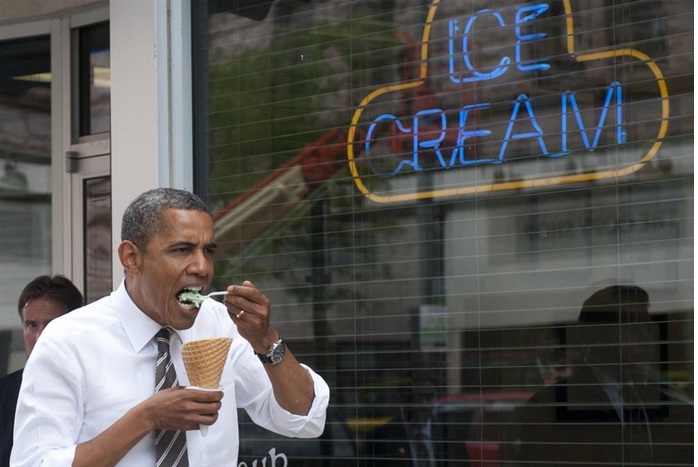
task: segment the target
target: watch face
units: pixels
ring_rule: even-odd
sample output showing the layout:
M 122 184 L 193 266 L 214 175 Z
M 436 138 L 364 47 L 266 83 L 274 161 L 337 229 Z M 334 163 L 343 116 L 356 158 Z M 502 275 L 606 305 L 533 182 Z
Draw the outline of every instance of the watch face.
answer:
M 279 341 L 272 346 L 270 358 L 273 364 L 278 363 L 282 361 L 284 357 L 286 348 L 283 341 Z

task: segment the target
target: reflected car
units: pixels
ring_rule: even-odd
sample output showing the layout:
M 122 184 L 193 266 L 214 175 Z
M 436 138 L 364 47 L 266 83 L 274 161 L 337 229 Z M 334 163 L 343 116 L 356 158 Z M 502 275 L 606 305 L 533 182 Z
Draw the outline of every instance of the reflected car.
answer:
M 507 440 L 507 431 L 511 426 L 515 409 L 528 401 L 535 392 L 521 391 L 505 391 L 480 393 L 447 395 L 437 398 L 435 406 L 435 419 L 442 420 L 447 426 L 446 435 L 449 443 L 448 466 L 461 466 L 457 459 L 470 459 L 470 467 L 499 467 L 502 455 L 502 444 Z

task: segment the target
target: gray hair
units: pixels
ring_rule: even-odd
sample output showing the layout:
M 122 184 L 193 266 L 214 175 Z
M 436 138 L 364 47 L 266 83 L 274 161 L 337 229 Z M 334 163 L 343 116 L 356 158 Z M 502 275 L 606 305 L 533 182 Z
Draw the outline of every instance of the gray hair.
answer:
M 157 188 L 146 192 L 138 196 L 126 209 L 122 218 L 121 239 L 132 242 L 141 249 L 145 249 L 150 240 L 163 228 L 163 212 L 170 209 L 181 210 L 190 210 L 210 213 L 207 207 L 200 198 L 188 191 L 170 188 Z

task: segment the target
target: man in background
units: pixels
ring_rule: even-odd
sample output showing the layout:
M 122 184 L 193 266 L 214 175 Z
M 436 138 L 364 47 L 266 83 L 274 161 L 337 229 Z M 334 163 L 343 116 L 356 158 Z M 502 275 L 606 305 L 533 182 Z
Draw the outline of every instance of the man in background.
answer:
M 26 285 L 20 295 L 18 302 L 18 311 L 22 324 L 26 356 L 30 355 L 39 337 L 50 321 L 69 312 L 83 305 L 83 296 L 74 284 L 66 277 L 58 275 L 54 276 L 43 275 L 36 278 Z M 22 380 L 23 368 L 7 375 L 0 379 L 0 445 L 0 467 L 9 467 L 9 459 L 13 441 L 13 433 L 14 421 L 17 399 Z
M 576 323 L 567 330 L 567 346 L 579 349 L 579 357 L 573 360 L 572 375 L 566 379 L 542 389 L 517 411 L 518 434 L 515 438 L 513 456 L 518 463 L 505 465 L 560 465 L 571 466 L 594 465 L 691 465 L 693 458 L 693 415 L 692 401 L 668 392 L 670 382 L 661 374 L 662 360 L 660 328 L 649 313 L 650 300 L 647 291 L 635 285 L 613 285 L 597 291 L 585 300 Z
M 400 405 L 398 413 L 386 423 L 375 428 L 367 434 L 364 446 L 364 458 L 360 465 L 367 467 L 444 467 L 447 456 L 447 441 L 445 437 L 445 425 L 435 417 L 434 406 L 437 392 L 435 381 L 427 377 L 418 377 L 410 384 L 399 389 L 399 399 Z

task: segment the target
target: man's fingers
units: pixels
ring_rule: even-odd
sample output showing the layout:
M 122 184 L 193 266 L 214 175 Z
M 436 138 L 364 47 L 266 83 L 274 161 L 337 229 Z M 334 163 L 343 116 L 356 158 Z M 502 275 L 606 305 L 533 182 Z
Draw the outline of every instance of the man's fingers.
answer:
M 156 411 L 157 427 L 164 429 L 183 429 L 187 430 L 196 429 L 199 424 L 211 425 L 218 419 L 218 413 L 222 406 L 221 400 L 223 396 L 223 391 L 207 391 L 190 388 L 177 387 L 168 389 L 158 392 L 155 396 L 159 401 L 155 403 Z
M 240 319 L 247 314 L 265 316 L 268 314 L 269 304 L 268 298 L 254 289 L 236 286 L 226 297 L 225 302 L 230 316 Z
M 190 399 L 199 402 L 217 402 L 222 399 L 224 394 L 223 391 L 217 390 L 203 390 L 193 387 L 184 388 L 189 392 Z

